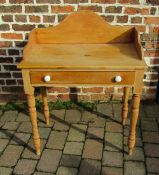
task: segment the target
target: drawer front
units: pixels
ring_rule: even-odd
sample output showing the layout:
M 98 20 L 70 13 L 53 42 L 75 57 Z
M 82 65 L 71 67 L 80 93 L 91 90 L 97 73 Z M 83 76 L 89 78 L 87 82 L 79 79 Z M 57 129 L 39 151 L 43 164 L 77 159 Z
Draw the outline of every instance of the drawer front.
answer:
M 69 84 L 92 84 L 115 85 L 130 85 L 134 84 L 135 74 L 135 72 L 127 71 L 112 71 L 108 72 L 98 71 L 54 71 L 56 72 L 50 71 L 34 71 L 30 72 L 31 83 L 34 84 Z

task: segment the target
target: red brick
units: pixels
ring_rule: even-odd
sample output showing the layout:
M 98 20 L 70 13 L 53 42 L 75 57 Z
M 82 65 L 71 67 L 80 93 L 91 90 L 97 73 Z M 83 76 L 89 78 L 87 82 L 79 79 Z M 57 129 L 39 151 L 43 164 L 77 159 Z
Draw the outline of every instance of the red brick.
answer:
M 119 3 L 126 4 L 139 4 L 139 0 L 118 0 Z
M 13 49 L 9 49 L 8 51 L 9 55 L 19 55 L 19 50 Z
M 6 0 L 0 0 L 0 4 L 6 3 Z
M 29 16 L 29 21 L 35 23 L 39 23 L 40 21 L 40 16 L 35 16 L 31 15 L 33 16 Z
M 159 59 L 151 59 L 150 62 L 150 64 L 155 64 L 153 65 L 158 64 L 159 64 Z M 159 53 L 158 54 L 159 56 Z
M 157 0 L 146 0 L 147 3 L 151 3 L 153 5 L 159 5 L 159 1 Z
M 2 20 L 5 22 L 13 22 L 13 15 L 4 15 L 3 17 L 2 15 Z
M 154 48 L 159 49 L 159 42 L 154 42 L 153 45 Z
M 96 12 L 102 12 L 102 7 L 96 5 L 88 6 L 80 6 L 82 5 L 78 6 L 78 10 L 90 10 Z
M 108 6 L 110 7 L 106 7 L 105 12 L 108 13 L 121 13 L 122 11 L 122 7 L 120 6 L 115 7 L 117 6 Z
M 5 86 L 7 87 L 2 87 L 2 91 L 5 92 L 9 92 L 14 93 L 12 92 L 20 93 L 24 92 L 23 87 L 21 86 Z
M 6 50 L 4 49 L 0 49 L 0 55 L 6 55 Z
M 0 13 L 21 13 L 22 11 L 22 7 L 18 5 L 13 5 L 11 6 L 0 6 Z
M 145 42 L 145 47 L 146 49 L 150 49 L 153 48 L 153 43 L 149 41 Z
M 90 95 L 91 101 L 95 101 L 99 100 L 102 101 L 106 101 L 110 100 L 110 94 L 92 94 Z
M 150 11 L 150 15 L 155 15 L 156 11 L 157 11 L 156 7 L 151 7 Z
M 80 3 L 78 2 L 83 3 L 85 2 L 85 3 L 89 1 L 87 0 L 64 0 L 64 3 L 75 4 Z
M 69 88 L 61 87 L 50 87 L 52 88 L 48 88 L 48 92 L 51 93 L 56 93 L 54 92 L 61 93 L 65 93 L 69 92 Z
M 159 50 L 148 50 L 144 52 L 144 56 L 149 57 L 159 57 Z
M 6 80 L 6 85 L 16 85 L 16 80 L 14 79 L 10 79 Z
M 155 34 L 159 34 L 159 27 L 153 27 L 153 33 Z
M 30 31 L 35 28 L 35 25 L 28 25 L 30 24 L 25 25 L 21 24 L 23 25 L 15 24 L 13 24 L 12 27 L 15 31 Z
M 52 11 L 52 13 L 64 13 L 73 12 L 74 11 L 74 7 L 69 5 L 65 6 L 64 6 L 56 5 L 58 6 L 53 6 L 51 7 Z
M 0 57 L 0 63 L 13 63 L 13 58 L 11 57 Z
M 128 16 L 117 16 L 117 22 L 120 23 L 127 23 L 128 21 Z
M 48 12 L 48 5 L 35 6 L 31 5 L 33 6 L 25 6 L 25 12 L 28 13 L 43 13 Z
M 78 95 L 78 100 L 81 101 L 90 101 L 90 96 L 88 95 Z
M 141 12 L 141 9 L 137 8 L 129 7 L 125 7 L 125 13 L 128 14 L 137 14 Z
M 65 101 L 69 101 L 70 99 L 70 94 L 59 94 L 58 97 L 60 100 Z
M 7 39 L 23 39 L 23 38 L 22 34 L 10 33 L 1 33 L 1 37 Z
M 123 93 L 123 87 L 120 87 L 116 90 L 120 93 Z
M 56 95 L 52 95 L 48 94 L 48 101 L 54 102 L 57 101 L 57 96 Z
M 11 93 L 13 94 L 9 93 L 11 94 L 6 93 L 0 94 L 0 102 L 8 102 L 15 101 L 13 102 L 17 101 L 18 98 L 18 101 L 26 101 L 26 95 L 23 93 L 14 93 L 16 94 Z
M 17 2 L 17 4 L 24 3 L 33 3 L 33 0 L 9 0 L 10 3 L 16 4 Z
M 10 78 L 11 77 L 11 73 L 9 72 L 0 72 L 0 78 Z
M 141 14 L 144 15 L 149 15 L 149 8 L 145 8 L 141 9 Z
M 143 88 L 143 93 L 150 94 L 156 94 L 157 88 Z
M 102 16 L 104 19 L 105 20 L 108 22 L 113 22 L 114 18 L 114 16 L 110 15 L 108 16 Z
M 7 24 L 1 24 L 0 27 L 0 31 L 5 31 L 10 30 L 10 26 Z
M 103 87 L 92 87 L 90 88 L 82 88 L 82 92 L 85 93 L 91 92 L 92 93 L 99 93 L 103 92 Z
M 60 4 L 62 2 L 59 0 L 36 0 L 36 3 L 40 3 L 45 4 L 43 3 L 56 4 Z
M 104 92 L 107 93 L 113 93 L 114 91 L 114 87 L 106 87 Z
M 51 15 L 53 16 L 43 16 L 43 22 L 53 23 L 55 20 L 55 16 Z
M 18 79 L 17 82 L 18 85 L 23 85 L 23 80 L 22 79 Z
M 122 100 L 123 95 L 121 94 L 113 94 L 112 99 L 113 100 Z
M 131 23 L 142 23 L 142 18 L 140 17 L 132 17 L 131 19 Z
M 16 65 L 11 65 L 7 64 L 9 65 L 3 65 L 4 70 L 9 71 L 17 71 L 18 70 Z
M 4 80 L 0 80 L 0 85 L 5 85 L 5 81 Z
M 24 15 L 15 15 L 15 20 L 18 22 L 26 22 L 27 20 L 26 16 Z
M 151 41 L 153 42 L 149 41 L 147 41 L 145 44 L 145 48 L 148 49 L 153 49 L 151 48 L 158 49 L 159 49 L 159 42 L 156 41 L 156 42 Z
M 0 41 L 0 45 L 1 49 L 3 47 L 8 47 L 12 46 L 12 43 L 8 41 Z
M 159 24 L 159 17 L 145 17 L 144 23 L 149 24 L 157 24 L 155 25 Z
M 116 2 L 115 0 L 91 0 L 92 3 L 105 3 L 112 4 Z

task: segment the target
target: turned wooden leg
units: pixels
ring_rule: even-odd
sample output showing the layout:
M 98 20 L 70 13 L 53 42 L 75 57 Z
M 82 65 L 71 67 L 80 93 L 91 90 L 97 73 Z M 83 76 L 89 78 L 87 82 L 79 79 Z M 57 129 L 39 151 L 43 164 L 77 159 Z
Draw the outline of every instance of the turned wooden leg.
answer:
M 49 125 L 49 109 L 48 105 L 47 98 L 46 88 L 45 87 L 41 87 L 41 92 L 43 100 L 43 108 L 46 122 L 46 125 Z
M 136 135 L 136 126 L 138 118 L 139 111 L 140 99 L 140 94 L 134 94 L 133 97 L 133 101 L 131 113 L 130 129 L 128 143 L 128 147 L 129 155 L 132 155 L 133 149 L 135 145 Z
M 37 155 L 40 155 L 40 139 L 38 130 L 37 121 L 37 116 L 35 104 L 35 99 L 34 95 L 30 94 L 27 95 L 27 96 L 29 111 L 30 116 L 32 125 L 33 137 L 34 145 L 36 152 Z
M 128 101 L 129 97 L 130 87 L 124 87 L 124 95 L 123 100 L 122 115 L 122 125 L 125 126 L 126 121 L 128 113 Z

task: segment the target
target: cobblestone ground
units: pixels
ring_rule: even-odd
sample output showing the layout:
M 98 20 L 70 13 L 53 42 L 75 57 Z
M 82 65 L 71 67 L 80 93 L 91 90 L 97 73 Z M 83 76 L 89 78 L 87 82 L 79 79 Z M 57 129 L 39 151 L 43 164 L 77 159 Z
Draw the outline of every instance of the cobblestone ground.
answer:
M 0 175 L 18 174 L 27 175 L 31 174 L 40 175 L 49 175 L 53 174 L 60 175 L 154 175 L 159 174 L 159 105 L 155 104 L 142 104 L 140 108 L 140 119 L 137 128 L 137 138 L 135 151 L 132 157 L 127 155 L 127 143 L 130 119 L 128 117 L 125 129 L 122 128 L 121 123 L 121 103 L 105 103 L 101 104 L 98 104 L 96 110 L 92 112 L 83 109 L 79 110 L 75 109 L 67 110 L 57 110 L 51 111 L 50 126 L 45 126 L 44 117 L 42 113 L 38 113 L 38 123 L 41 140 L 41 156 L 36 156 L 34 152 L 33 143 L 31 135 L 31 124 L 27 113 L 23 112 L 13 111 L 1 112 L 0 123 Z

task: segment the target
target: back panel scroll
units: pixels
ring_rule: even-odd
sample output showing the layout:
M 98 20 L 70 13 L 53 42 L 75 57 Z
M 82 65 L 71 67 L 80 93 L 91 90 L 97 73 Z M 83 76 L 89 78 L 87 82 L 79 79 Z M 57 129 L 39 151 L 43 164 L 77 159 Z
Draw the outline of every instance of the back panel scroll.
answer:
M 54 27 L 42 28 L 36 29 L 36 39 L 38 44 L 42 43 L 63 44 L 92 44 L 97 43 L 95 44 L 114 43 L 126 43 L 133 42 L 133 37 L 134 27 L 110 26 L 102 17 L 101 17 L 95 13 L 90 11 L 80 11 L 71 14 L 64 19 L 60 24 Z

